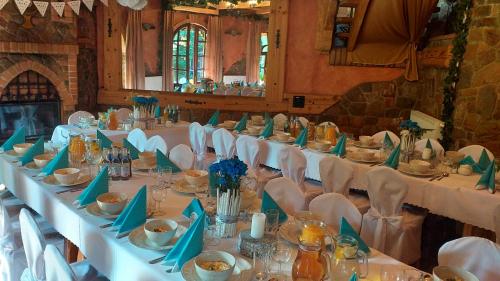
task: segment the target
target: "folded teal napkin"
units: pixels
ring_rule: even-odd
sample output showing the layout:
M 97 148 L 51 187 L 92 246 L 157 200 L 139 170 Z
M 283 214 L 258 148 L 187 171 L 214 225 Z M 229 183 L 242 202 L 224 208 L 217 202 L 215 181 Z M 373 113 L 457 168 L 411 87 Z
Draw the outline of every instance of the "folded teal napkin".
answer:
M 273 134 L 273 122 L 267 122 L 261 134 L 260 133 L 260 137 L 266 139 L 272 136 Z
M 394 169 L 397 169 L 399 164 L 400 150 L 400 143 L 391 153 L 387 159 L 384 163 L 384 165 L 390 167 Z
M 32 162 L 34 157 L 36 156 L 44 153 L 44 138 L 42 137 L 40 137 L 36 143 L 28 149 L 28 150 L 20 159 L 21 162 L 23 166 L 30 162 Z
M 493 194 L 496 190 L 495 176 L 496 170 L 496 166 L 494 161 L 491 161 L 490 165 L 487 168 L 483 174 L 480 178 L 476 185 L 476 189 L 488 189 L 489 192 Z
M 156 106 L 155 109 L 155 113 L 154 111 L 155 118 L 161 118 L 162 112 L 161 113 L 161 108 L 160 106 Z
M 492 162 L 489 158 L 489 157 L 485 149 L 483 148 L 479 159 L 478 164 L 481 168 L 483 171 L 487 169 L 490 164 L 490 162 Z
M 384 138 L 383 143 L 385 147 L 389 149 L 393 149 L 394 148 L 394 144 L 388 133 L 386 131 Z
M 117 235 L 130 231 L 146 222 L 147 214 L 147 189 L 145 184 L 137 193 L 131 201 L 127 206 L 120 214 L 117 219 L 113 223 L 113 227 L 118 230 Z
M 350 281 L 358 281 L 358 277 L 356 272 L 353 272 L 349 280 Z
M 55 170 L 59 169 L 66 168 L 69 166 L 68 157 L 68 146 L 65 146 L 46 166 L 42 169 L 41 173 L 42 173 L 46 175 L 52 175 Z
M 100 142 L 101 149 L 104 148 L 111 148 L 112 146 L 112 141 L 108 138 L 99 130 L 98 129 L 96 135 Z
M 269 113 L 267 112 L 265 112 L 264 116 L 265 124 L 266 124 L 271 121 L 272 121 Z
M 15 131 L 12 136 L 7 139 L 2 145 L 1 148 L 5 151 L 7 151 L 12 150 L 14 145 L 17 144 L 25 143 L 25 130 L 24 126 L 22 126 Z
M 168 253 L 164 260 L 164 264 L 170 264 L 175 263 L 174 268 L 181 269 L 184 264 L 188 261 L 201 253 L 203 249 L 203 239 L 204 227 L 206 218 L 206 214 L 203 212 L 196 220 L 188 229 L 184 235 L 178 240 L 174 246 Z
M 478 163 L 476 163 L 470 155 L 468 156 L 467 156 L 458 163 L 461 165 L 470 165 L 475 173 L 482 173 L 483 171 L 483 170 Z
M 347 235 L 352 237 L 358 241 L 358 248 L 367 254 L 370 252 L 370 248 L 367 245 L 361 238 L 357 232 L 353 228 L 344 217 L 342 217 L 340 223 L 339 235 Z
M 342 134 L 334 148 L 330 151 L 330 153 L 338 156 L 341 157 L 345 156 L 346 152 L 346 135 L 344 134 Z
M 193 199 L 188 206 L 184 209 L 182 213 L 186 218 L 190 218 L 193 213 L 198 217 L 203 214 L 204 210 L 204 209 L 199 199 L 197 198 L 193 198 Z
M 308 129 L 309 128 L 303 128 L 297 137 L 295 141 L 295 144 L 301 147 L 305 147 L 307 145 Z
M 261 212 L 263 213 L 268 210 L 275 209 L 279 211 L 279 222 L 281 223 L 285 222 L 288 218 L 287 214 L 286 213 L 274 200 L 265 190 L 263 193 L 261 205 Z
M 181 169 L 168 158 L 159 150 L 157 148 L 156 154 L 157 168 L 166 168 L 170 167 L 171 168 L 173 173 L 178 173 L 182 171 Z
M 125 138 L 123 140 L 123 147 L 127 148 L 130 154 L 130 157 L 134 160 L 138 159 L 139 157 L 140 151 L 132 144 Z
M 241 131 L 245 130 L 247 125 L 248 117 L 248 113 L 244 113 L 242 117 L 236 126 L 234 130 L 240 133 L 241 133 Z
M 101 170 L 94 180 L 90 183 L 76 199 L 76 203 L 81 206 L 84 206 L 89 204 L 95 202 L 97 197 L 102 194 L 109 192 L 108 167 Z
M 207 124 L 208 125 L 214 126 L 214 127 L 218 125 L 219 121 L 219 118 L 220 112 L 218 109 L 210 118 Z

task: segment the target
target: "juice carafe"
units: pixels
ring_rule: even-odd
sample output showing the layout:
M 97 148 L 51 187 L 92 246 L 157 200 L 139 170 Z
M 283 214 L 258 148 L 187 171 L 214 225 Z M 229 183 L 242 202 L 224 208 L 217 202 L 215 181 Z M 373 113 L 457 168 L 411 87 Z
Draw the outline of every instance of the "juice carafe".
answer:
M 112 110 L 109 112 L 108 121 L 108 129 L 111 130 L 117 130 L 118 128 L 118 119 L 116 113 L 116 111 Z
M 336 127 L 335 125 L 327 124 L 325 127 L 324 131 L 325 133 L 325 140 L 326 140 L 330 141 L 332 145 L 335 145 L 337 142 L 336 133 Z
M 80 167 L 80 164 L 85 160 L 85 156 L 86 150 L 85 143 L 81 135 L 77 134 L 71 134 L 70 137 L 68 152 L 69 152 L 69 160 L 72 166 L 75 167 Z
M 348 281 L 355 271 L 360 278 L 365 278 L 368 273 L 368 260 L 366 254 L 358 249 L 358 243 L 356 239 L 351 236 L 345 235 L 339 235 L 335 237 L 335 249 L 332 261 L 331 262 L 333 280 L 344 281 Z

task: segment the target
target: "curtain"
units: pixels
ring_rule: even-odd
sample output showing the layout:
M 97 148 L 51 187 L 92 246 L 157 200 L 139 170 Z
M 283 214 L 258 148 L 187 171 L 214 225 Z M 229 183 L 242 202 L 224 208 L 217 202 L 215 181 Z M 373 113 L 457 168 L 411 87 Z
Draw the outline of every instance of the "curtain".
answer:
M 216 82 L 222 81 L 223 75 L 222 46 L 222 26 L 221 20 L 219 16 L 209 16 L 208 23 L 207 46 L 205 60 L 205 77 L 211 79 Z
M 254 83 L 259 81 L 259 61 L 261 53 L 261 48 L 260 37 L 262 32 L 265 32 L 265 22 L 261 21 L 249 20 L 249 26 L 247 42 L 246 61 L 246 77 L 247 83 Z
M 163 44 L 163 52 L 162 50 L 163 58 L 162 68 L 163 78 L 163 87 L 162 85 L 164 91 L 173 91 L 172 63 L 173 49 L 173 37 L 174 33 L 173 26 L 173 11 L 169 10 L 164 12 L 164 16 L 163 33 L 164 37 Z
M 351 62 L 355 64 L 386 65 L 390 65 L 406 63 L 405 76 L 407 80 L 413 81 L 418 80 L 417 53 L 416 51 L 418 42 L 435 7 L 437 0 L 415 1 L 417 0 L 385 0 L 383 1 L 371 1 L 369 8 L 365 16 L 361 30 L 354 50 L 349 54 Z
M 142 23 L 142 15 L 141 11 L 128 10 L 126 33 L 126 57 L 125 88 L 132 89 L 144 89 L 145 83 L 145 72 L 143 52 Z

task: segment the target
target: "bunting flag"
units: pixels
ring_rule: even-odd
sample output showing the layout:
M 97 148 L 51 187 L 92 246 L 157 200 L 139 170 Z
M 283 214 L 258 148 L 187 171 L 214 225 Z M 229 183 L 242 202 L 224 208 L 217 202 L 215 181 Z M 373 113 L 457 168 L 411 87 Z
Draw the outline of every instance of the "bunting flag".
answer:
M 64 12 L 65 4 L 65 2 L 51 2 L 52 7 L 53 7 L 59 16 L 62 17 Z
M 70 7 L 75 13 L 75 14 L 79 15 L 80 8 L 81 4 L 81 1 L 79 0 L 75 0 L 77 1 L 68 1 L 67 3 Z
M 4 8 L 3 7 L 7 4 L 9 0 L 0 0 L 0 10 Z
M 94 0 L 82 0 L 82 1 L 86 7 L 87 7 L 90 12 L 92 12 L 93 8 L 93 6 Z
M 107 7 L 108 5 L 108 0 L 99 0 Z
M 33 1 L 33 3 L 39 12 L 41 16 L 44 16 L 47 10 L 49 2 L 41 1 Z
M 22 15 L 23 15 L 27 8 L 31 5 L 31 1 L 29 0 L 15 0 L 15 4 L 16 4 L 21 14 Z

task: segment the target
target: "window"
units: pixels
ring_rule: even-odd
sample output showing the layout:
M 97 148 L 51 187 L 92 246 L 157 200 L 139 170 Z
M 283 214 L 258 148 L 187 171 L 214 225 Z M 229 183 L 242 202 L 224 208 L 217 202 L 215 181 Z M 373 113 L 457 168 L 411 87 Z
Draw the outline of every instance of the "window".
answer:
M 173 73 L 173 83 L 178 85 L 187 83 L 188 82 L 195 84 L 201 81 L 204 77 L 205 57 L 205 53 L 207 38 L 207 32 L 205 28 L 199 25 L 190 23 L 181 26 L 174 32 L 173 43 L 173 58 L 172 63 Z
M 259 60 L 259 83 L 261 84 L 265 83 L 265 76 L 267 60 L 268 46 L 268 34 L 266 33 L 261 33 L 260 40 L 261 52 Z

